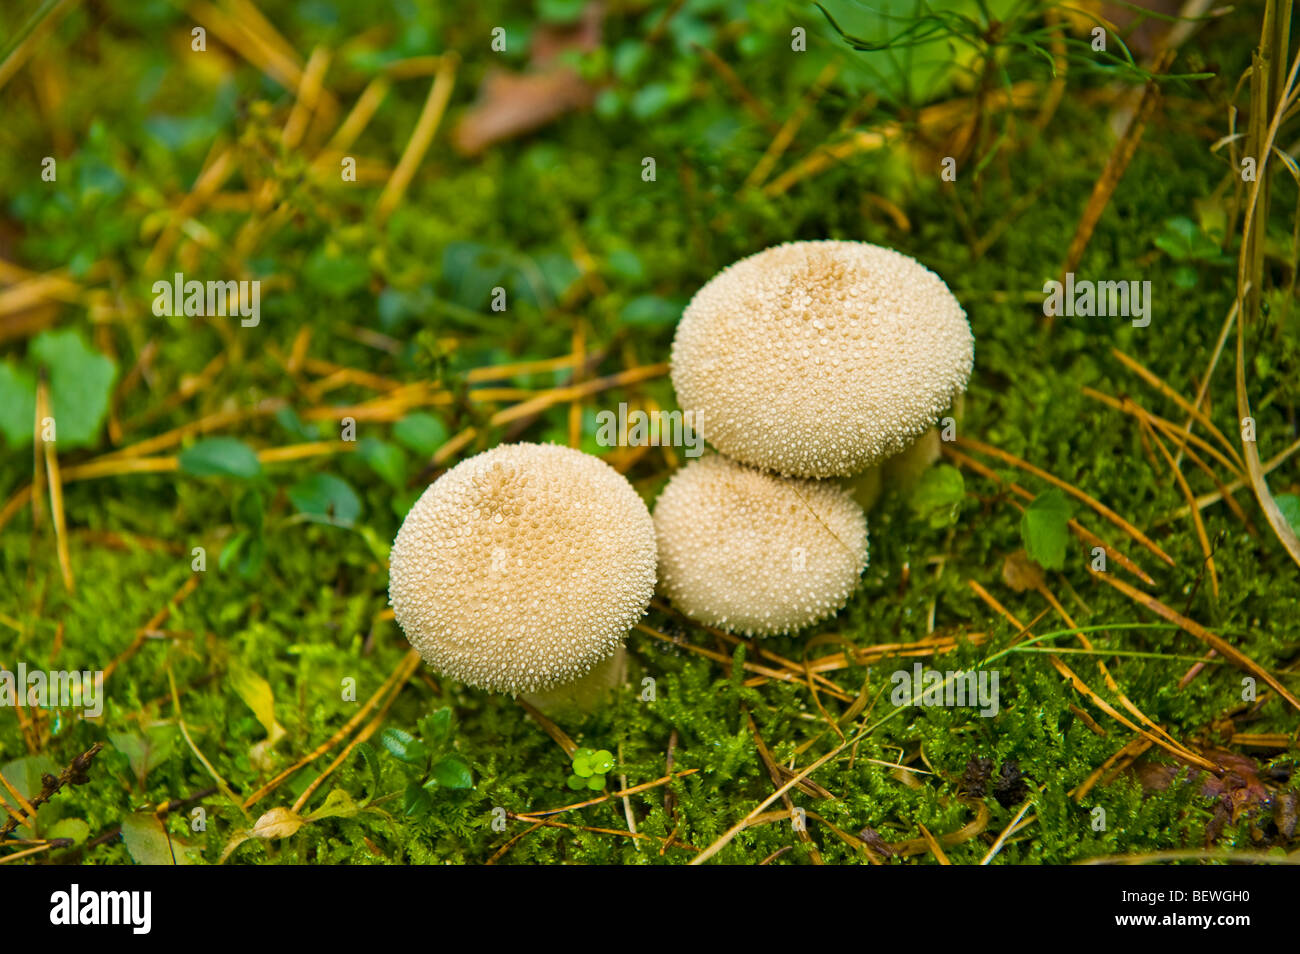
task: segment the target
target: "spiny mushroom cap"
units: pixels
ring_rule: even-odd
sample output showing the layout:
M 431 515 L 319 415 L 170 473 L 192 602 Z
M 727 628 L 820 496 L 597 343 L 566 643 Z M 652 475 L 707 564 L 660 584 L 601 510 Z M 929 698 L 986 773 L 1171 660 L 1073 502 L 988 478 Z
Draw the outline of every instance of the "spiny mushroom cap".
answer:
M 842 241 L 810 241 L 775 246 L 730 265 L 701 288 L 688 305 L 679 324 L 672 349 L 672 378 L 682 410 L 695 411 L 699 430 L 716 449 L 743 462 L 791 476 L 816 477 L 852 474 L 896 453 L 935 421 L 965 386 L 972 368 L 974 341 L 963 309 L 939 277 L 907 255 L 871 244 Z
M 867 523 L 862 509 L 837 483 L 781 477 L 743 465 L 719 455 L 708 455 L 690 463 L 672 477 L 655 504 L 654 521 L 658 543 L 660 585 L 676 607 L 691 618 L 747 635 L 767 635 L 790 632 L 837 612 L 852 593 L 868 560 Z
M 461 462 L 433 483 L 416 502 L 398 533 L 390 556 L 390 602 L 407 638 L 433 668 L 468 685 L 512 694 L 546 689 L 575 680 L 616 650 L 631 627 L 643 614 L 655 589 L 656 551 L 653 524 L 645 504 L 624 477 L 600 459 L 566 447 L 525 443 L 499 446 Z

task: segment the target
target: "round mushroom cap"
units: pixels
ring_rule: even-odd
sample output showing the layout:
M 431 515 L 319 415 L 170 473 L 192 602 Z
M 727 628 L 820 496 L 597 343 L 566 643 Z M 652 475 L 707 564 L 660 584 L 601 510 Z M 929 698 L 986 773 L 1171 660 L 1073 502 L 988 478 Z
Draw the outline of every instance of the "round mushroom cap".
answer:
M 694 412 L 698 429 L 715 449 L 740 461 L 790 476 L 821 477 L 853 474 L 898 452 L 932 424 L 965 386 L 972 369 L 974 341 L 965 313 L 942 279 L 913 259 L 891 249 L 855 241 L 808 241 L 775 246 L 730 265 L 702 287 L 686 307 L 672 347 L 672 379 L 681 409 Z
M 515 694 L 543 690 L 576 680 L 614 652 L 647 607 L 655 589 L 656 553 L 653 524 L 645 504 L 625 478 L 599 458 L 562 446 L 522 443 L 497 447 L 462 461 L 430 485 L 410 510 L 393 544 L 390 560 L 390 603 L 408 639 L 430 666 L 449 677 L 479 688 Z
M 855 589 L 868 560 L 867 521 L 862 509 L 843 488 L 833 482 L 787 478 L 746 466 L 719 455 L 708 455 L 688 464 L 671 478 L 655 504 L 654 521 L 658 543 L 660 585 L 675 607 L 693 619 L 753 637 L 791 632 L 837 612 Z

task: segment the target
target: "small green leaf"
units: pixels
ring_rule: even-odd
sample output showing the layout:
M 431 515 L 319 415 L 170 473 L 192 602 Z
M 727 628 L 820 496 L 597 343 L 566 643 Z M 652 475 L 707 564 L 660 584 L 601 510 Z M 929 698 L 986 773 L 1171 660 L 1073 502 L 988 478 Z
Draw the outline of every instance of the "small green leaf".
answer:
M 142 733 L 109 733 L 109 739 L 113 746 L 127 758 L 128 764 L 142 788 L 150 771 L 164 763 L 171 756 L 176 730 L 172 725 L 154 725 Z
M 614 75 L 618 79 L 624 81 L 633 78 L 636 72 L 642 68 L 649 59 L 651 54 L 650 48 L 639 38 L 628 38 L 623 40 L 615 47 L 612 59 Z
M 452 713 L 450 707 L 443 707 L 419 719 L 418 725 L 423 739 L 430 748 L 437 750 L 446 744 L 450 734 Z
M 411 764 L 423 763 L 428 757 L 429 753 L 423 741 L 402 730 L 394 728 L 385 728 L 381 734 L 380 743 L 384 748 L 401 761 Z
M 352 526 L 361 514 L 361 501 L 351 486 L 344 480 L 331 474 L 317 473 L 304 478 L 289 489 L 288 496 L 297 511 L 316 521 L 346 527 Z
M 237 497 L 232 508 L 232 517 L 237 524 L 250 530 L 260 533 L 263 527 L 265 514 L 265 500 L 262 493 L 257 488 L 248 488 Z
M 427 306 L 427 294 L 390 288 L 383 289 L 376 300 L 376 309 L 381 329 L 387 332 L 391 332 L 407 321 L 419 317 Z
M 614 759 L 611 752 L 605 750 L 600 750 L 594 754 L 590 762 L 591 767 L 594 773 L 603 775 L 610 771 L 614 765 Z
M 32 441 L 35 422 L 36 386 L 35 377 L 26 369 L 6 362 L 0 364 L 0 430 L 4 435 L 8 446 L 15 448 L 24 446 Z
M 223 548 L 218 561 L 218 567 L 223 572 L 227 572 L 239 557 L 250 536 L 249 531 L 241 531 L 229 540 Z
M 1154 241 L 1157 246 L 1176 258 L 1185 257 L 1192 249 L 1199 235 L 1199 229 L 1195 221 L 1186 216 L 1175 216 L 1164 221 L 1164 232 Z
M 355 531 L 361 536 L 376 559 L 386 564 L 389 558 L 391 547 L 389 542 L 380 538 L 374 528 L 364 524 L 354 527 Z
M 401 489 L 405 487 L 406 479 L 406 460 L 400 448 L 392 444 L 373 438 L 365 438 L 358 444 L 358 452 L 361 457 L 386 483 L 395 488 Z
M 241 531 L 224 546 L 218 561 L 218 567 L 224 573 L 233 567 L 240 578 L 245 580 L 253 578 L 260 569 L 265 557 L 266 550 L 265 543 L 260 531 Z
M 368 798 L 374 799 L 380 788 L 382 770 L 376 750 L 369 742 L 363 742 L 356 746 L 357 753 L 361 756 L 369 772 L 371 779 L 371 785 Z
M 590 759 L 595 753 L 594 751 L 588 748 L 578 748 L 573 753 L 570 760 L 585 759 Z
M 369 282 L 371 270 L 365 258 L 336 249 L 321 247 L 309 256 L 303 268 L 303 276 L 307 285 L 329 297 L 341 298 L 360 290 Z
M 153 812 L 135 812 L 123 816 L 121 823 L 121 835 L 129 854 L 138 865 L 188 865 L 189 861 L 183 852 L 184 844 L 169 835 L 161 820 Z
M 1300 496 L 1292 494 L 1279 494 L 1274 499 L 1276 504 L 1294 533 L 1300 536 Z
M 645 267 L 640 257 L 633 250 L 626 248 L 616 248 L 610 252 L 607 258 L 607 264 L 611 272 L 618 277 L 631 282 L 639 282 L 645 279 L 646 272 Z
M 584 0 L 538 0 L 537 7 L 537 12 L 540 19 L 545 22 L 563 24 L 570 24 L 576 22 L 581 15 L 586 5 Z
M 33 799 L 43 788 L 42 779 L 47 774 L 58 774 L 61 768 L 50 756 L 43 754 L 26 756 L 0 765 L 0 773 L 24 798 Z M 21 825 L 20 829 L 31 832 L 33 828 L 29 825 Z M 40 828 L 38 815 L 38 823 L 36 827 Z
M 246 479 L 256 477 L 261 471 L 261 466 L 256 454 L 249 446 L 234 438 L 220 437 L 198 441 L 179 455 L 180 471 L 196 476 L 229 476 Z
M 314 423 L 310 425 L 305 424 L 294 409 L 285 405 L 276 412 L 275 419 L 295 440 L 306 442 L 319 441 L 321 436 L 318 426 Z
M 273 692 L 268 681 L 236 660 L 232 660 L 228 673 L 228 678 L 234 691 L 249 708 L 267 733 L 273 746 L 285 735 L 285 731 L 275 717 Z
M 921 478 L 909 501 L 910 506 L 914 514 L 929 525 L 931 529 L 942 529 L 957 523 L 965 493 L 964 480 L 960 471 L 951 465 L 944 464 L 929 468 Z
M 1070 506 L 1063 491 L 1058 488 L 1051 488 L 1036 497 L 1023 514 L 1021 525 L 1021 533 L 1025 548 L 1030 558 L 1046 569 L 1059 570 L 1063 568 L 1068 537 L 1068 524 L 1071 514 Z
M 30 345 L 30 357 L 48 370 L 52 410 L 56 425 L 56 438 L 59 444 L 68 447 L 93 445 L 107 410 L 116 370 L 115 363 L 89 346 L 77 331 L 44 331 Z
M 566 784 L 568 788 L 575 791 L 582 790 L 587 784 L 587 780 L 576 775 L 570 775 L 566 781 Z
M 442 787 L 455 790 L 473 788 L 473 780 L 471 771 L 465 763 L 454 757 L 448 756 L 434 764 L 431 771 L 431 775 Z
M 336 788 L 331 790 L 324 803 L 306 816 L 306 821 L 311 822 L 333 817 L 351 817 L 357 814 L 361 809 L 346 790 Z
M 1154 240 L 1155 245 L 1175 260 L 1180 260 L 1188 256 L 1188 248 L 1186 242 L 1178 236 L 1161 235 Z
M 589 777 L 594 773 L 587 758 L 575 758 L 572 764 L 574 774 L 580 777 L 585 778 Z
M 650 82 L 639 86 L 633 94 L 630 101 L 631 111 L 636 118 L 643 121 L 650 120 L 661 114 L 672 105 L 672 89 L 667 83 L 657 82 Z
M 418 781 L 412 781 L 406 787 L 403 794 L 403 811 L 406 816 L 413 816 L 427 814 L 432 806 L 432 801 L 428 792 Z
M 77 818 L 65 818 L 56 822 L 44 832 L 45 837 L 52 839 L 71 839 L 75 845 L 79 845 L 86 841 L 90 834 L 90 827 L 84 820 Z
M 481 308 L 486 304 L 494 287 L 501 285 L 512 271 L 509 252 L 476 242 L 452 242 L 444 247 L 441 273 L 451 292 L 451 299 L 456 303 L 471 309 Z
M 545 282 L 546 287 L 553 297 L 562 298 L 570 287 L 581 278 L 583 273 L 567 254 L 557 252 L 534 255 L 535 263 Z
M 218 568 L 224 572 L 233 568 L 240 579 L 249 580 L 255 577 L 260 571 L 266 555 L 266 543 L 260 527 L 249 531 L 240 531 L 224 546 L 218 561 Z
M 447 427 L 440 419 L 431 415 L 419 412 L 410 414 L 395 424 L 393 430 L 393 436 L 396 441 L 422 457 L 429 458 L 445 443 L 448 437 Z
M 591 776 L 587 781 L 587 789 L 594 791 L 598 791 L 604 789 L 606 782 L 604 774 Z
M 264 561 L 266 553 L 266 545 L 263 536 L 259 533 L 251 537 L 245 549 L 245 553 L 238 566 L 238 573 L 241 579 L 248 580 L 256 576 Z

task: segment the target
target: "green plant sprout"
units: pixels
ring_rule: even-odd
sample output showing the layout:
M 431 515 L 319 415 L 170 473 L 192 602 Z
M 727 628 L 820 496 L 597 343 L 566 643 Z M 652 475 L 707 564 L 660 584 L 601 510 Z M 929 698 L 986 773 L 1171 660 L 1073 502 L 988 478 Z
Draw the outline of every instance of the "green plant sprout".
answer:
M 586 789 L 599 792 L 605 787 L 607 774 L 614 768 L 614 756 L 607 750 L 592 750 L 588 748 L 579 748 L 572 754 L 572 766 L 573 772 L 566 781 L 568 788 L 575 791 Z
M 464 761 L 450 753 L 452 717 L 450 707 L 444 707 L 421 718 L 417 724 L 420 738 L 397 728 L 386 728 L 380 735 L 381 745 L 402 763 L 408 778 L 402 801 L 405 815 L 425 815 L 432 807 L 432 793 L 441 788 L 455 791 L 470 789 L 474 785 L 471 771 Z
M 1155 238 L 1154 244 L 1179 264 L 1173 274 L 1174 284 L 1183 290 L 1195 287 L 1198 281 L 1198 267 L 1228 265 L 1234 261 L 1234 257 L 1223 251 L 1218 238 L 1189 217 L 1175 216 L 1165 220 L 1163 232 Z

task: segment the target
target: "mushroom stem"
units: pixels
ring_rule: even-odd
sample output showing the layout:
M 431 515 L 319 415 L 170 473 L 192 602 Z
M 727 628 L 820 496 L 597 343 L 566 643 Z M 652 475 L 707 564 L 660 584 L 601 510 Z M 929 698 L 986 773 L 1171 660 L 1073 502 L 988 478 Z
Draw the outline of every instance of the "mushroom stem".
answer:
M 840 483 L 866 512 L 872 509 L 886 490 L 909 494 L 926 470 L 940 458 L 940 436 L 937 428 L 931 428 L 899 453 L 854 475 L 841 479 Z
M 598 663 L 587 673 L 573 682 L 560 685 L 547 690 L 520 694 L 524 700 L 549 717 L 577 716 L 589 714 L 599 708 L 605 697 L 623 681 L 626 673 L 626 650 L 621 644 L 615 653 Z
M 941 457 L 939 429 L 932 427 L 901 452 L 882 463 L 884 484 L 908 492 L 928 468 Z
M 876 464 L 848 477 L 841 478 L 840 483 L 860 506 L 865 512 L 869 512 L 879 500 L 883 487 L 883 474 L 884 468 L 882 464 Z

